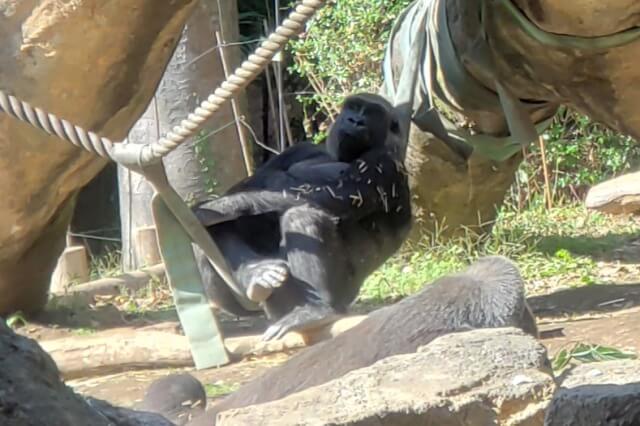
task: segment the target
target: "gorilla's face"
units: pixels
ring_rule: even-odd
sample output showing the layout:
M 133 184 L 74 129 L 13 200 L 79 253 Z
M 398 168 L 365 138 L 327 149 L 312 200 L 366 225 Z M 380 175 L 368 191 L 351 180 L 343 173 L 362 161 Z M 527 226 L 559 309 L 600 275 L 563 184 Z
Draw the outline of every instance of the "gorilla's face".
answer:
M 351 162 L 365 152 L 373 148 L 384 147 L 389 136 L 399 135 L 400 129 L 394 108 L 383 98 L 378 95 L 370 94 L 361 94 L 351 96 L 345 100 L 342 110 L 331 128 L 327 143 L 327 149 L 338 161 Z

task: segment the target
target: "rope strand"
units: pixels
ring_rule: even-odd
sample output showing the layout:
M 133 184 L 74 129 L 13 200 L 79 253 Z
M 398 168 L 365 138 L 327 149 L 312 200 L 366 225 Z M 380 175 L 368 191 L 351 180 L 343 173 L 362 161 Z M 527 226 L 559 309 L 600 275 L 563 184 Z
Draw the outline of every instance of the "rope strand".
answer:
M 177 126 L 156 142 L 146 145 L 137 145 L 117 143 L 81 128 L 16 98 L 0 90 L 0 110 L 49 134 L 60 138 L 103 158 L 109 159 L 130 168 L 138 167 L 155 163 L 175 149 L 187 139 L 195 134 L 208 119 L 226 102 L 255 79 L 292 37 L 302 32 L 307 21 L 325 4 L 325 0 L 302 0 L 279 27 L 218 88 Z

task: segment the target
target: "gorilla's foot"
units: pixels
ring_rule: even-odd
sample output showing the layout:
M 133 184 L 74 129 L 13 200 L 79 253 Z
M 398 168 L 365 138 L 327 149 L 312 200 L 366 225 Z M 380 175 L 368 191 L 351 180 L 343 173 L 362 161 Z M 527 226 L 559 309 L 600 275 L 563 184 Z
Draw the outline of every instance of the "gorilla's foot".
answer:
M 271 294 L 274 289 L 280 287 L 287 280 L 289 273 L 289 268 L 285 261 L 273 259 L 269 259 L 258 262 L 248 266 L 246 271 L 247 297 L 252 301 L 259 303 L 265 301 Z
M 320 304 L 309 304 L 297 307 L 268 327 L 261 337 L 263 341 L 275 340 L 280 339 L 290 332 L 296 332 L 302 335 L 303 339 L 306 339 L 305 333 L 324 327 L 340 318 L 342 314 L 337 312 L 334 308 L 328 305 Z

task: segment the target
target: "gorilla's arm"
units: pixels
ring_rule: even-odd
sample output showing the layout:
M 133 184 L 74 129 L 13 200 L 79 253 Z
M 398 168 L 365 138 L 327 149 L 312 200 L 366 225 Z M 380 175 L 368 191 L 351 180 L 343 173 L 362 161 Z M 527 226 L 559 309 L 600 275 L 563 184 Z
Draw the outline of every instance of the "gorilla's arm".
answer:
M 235 220 L 240 217 L 256 215 L 273 212 L 282 212 L 298 203 L 292 198 L 288 199 L 285 192 L 280 191 L 256 190 L 254 191 L 244 191 L 226 195 L 217 199 L 206 202 L 194 208 L 194 213 L 201 223 L 206 227 L 212 226 L 223 222 Z
M 271 158 L 260 167 L 260 172 L 264 171 L 268 173 L 275 170 L 288 170 L 291 166 L 304 161 L 313 160 L 330 160 L 331 158 L 323 146 L 314 144 L 310 142 L 305 141 L 296 144 L 288 148 L 281 153 Z
M 200 205 L 195 209 L 195 213 L 204 226 L 210 226 L 244 216 L 257 215 L 273 212 L 281 213 L 292 207 L 309 203 L 323 209 L 339 218 L 356 220 L 376 211 L 390 211 L 406 204 L 404 199 L 409 196 L 402 191 L 402 183 L 406 178 L 402 166 L 383 150 L 372 150 L 350 165 L 346 171 L 342 163 L 329 163 L 307 168 L 304 180 L 291 179 L 289 187 L 281 190 L 247 190 L 227 195 Z M 315 169 L 320 170 L 319 174 L 315 175 Z M 295 173 L 303 173 L 302 169 Z
M 253 192 L 261 190 L 272 191 L 280 191 L 294 185 L 299 181 L 311 176 L 314 181 L 331 181 L 342 171 L 348 169 L 349 164 L 336 161 L 326 150 L 324 146 L 313 144 L 309 142 L 301 142 L 287 149 L 280 154 L 270 159 L 258 168 L 254 174 L 234 185 L 227 191 L 226 195 L 234 194 L 242 192 Z
M 313 185 L 326 184 L 330 184 L 336 182 L 340 177 L 349 171 L 350 165 L 349 163 L 335 161 L 319 163 L 313 163 L 310 161 L 304 161 L 294 165 L 287 170 L 287 174 L 290 179 L 299 182 L 308 182 Z

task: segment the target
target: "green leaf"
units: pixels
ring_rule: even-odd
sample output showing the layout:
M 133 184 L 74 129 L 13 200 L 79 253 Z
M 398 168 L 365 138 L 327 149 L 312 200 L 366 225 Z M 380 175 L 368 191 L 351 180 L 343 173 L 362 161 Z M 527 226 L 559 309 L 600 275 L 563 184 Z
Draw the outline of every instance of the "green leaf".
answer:
M 6 322 L 7 326 L 13 329 L 19 328 L 19 327 L 27 325 L 28 323 L 24 316 L 22 312 L 21 313 L 20 311 L 13 314 L 7 318 Z
M 557 353 L 553 360 L 552 364 L 553 370 L 562 370 L 573 360 L 583 363 L 601 362 L 606 361 L 629 359 L 637 359 L 636 353 L 621 350 L 613 347 L 591 344 L 581 343 L 577 343 L 570 350 L 563 349 Z

